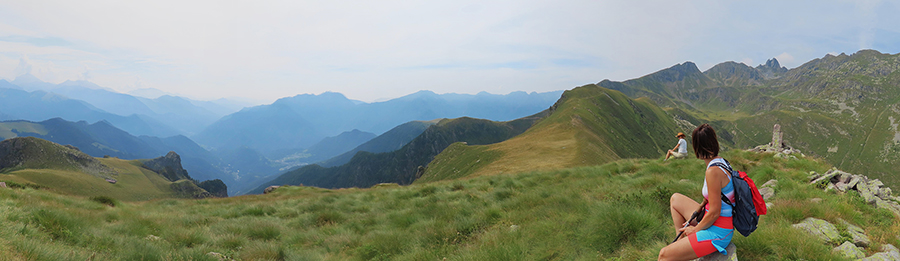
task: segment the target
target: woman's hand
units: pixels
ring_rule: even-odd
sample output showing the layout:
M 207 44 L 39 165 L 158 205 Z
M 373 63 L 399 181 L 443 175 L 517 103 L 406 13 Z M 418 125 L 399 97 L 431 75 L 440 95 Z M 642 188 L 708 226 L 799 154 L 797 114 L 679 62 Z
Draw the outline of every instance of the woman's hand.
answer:
M 688 226 L 677 230 L 680 232 L 683 232 L 683 236 L 681 237 L 686 237 L 695 232 L 697 228 L 698 227 L 691 225 L 693 226 Z

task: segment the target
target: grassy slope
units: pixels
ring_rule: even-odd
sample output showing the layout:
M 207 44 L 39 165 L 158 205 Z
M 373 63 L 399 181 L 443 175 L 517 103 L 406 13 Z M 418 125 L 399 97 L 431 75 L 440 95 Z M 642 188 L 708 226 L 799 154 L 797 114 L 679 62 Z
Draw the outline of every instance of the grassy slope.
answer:
M 189 191 L 176 191 L 170 182 L 160 175 L 143 167 L 141 160 L 123 160 L 116 158 L 93 158 L 79 151 L 48 141 L 32 137 L 5 140 L 2 144 L 8 150 L 4 153 L 11 153 L 7 160 L 22 159 L 19 166 L 3 169 L 0 173 L 0 181 L 10 181 L 25 184 L 35 184 L 56 192 L 69 195 L 90 196 L 105 196 L 120 200 L 133 201 L 178 197 L 190 197 Z M 192 183 L 180 186 L 188 190 L 198 187 Z M 107 183 L 106 178 L 112 178 L 117 180 L 116 184 Z
M 19 132 L 36 133 L 40 135 L 47 135 L 47 130 L 42 125 L 35 123 L 23 121 L 14 121 L 10 122 L 0 122 L 0 140 L 12 138 L 17 137 L 16 131 Z M 14 129 L 16 132 L 13 132 Z
M 622 260 L 650 260 L 674 235 L 667 206 L 669 194 L 677 191 L 698 199 L 702 180 L 702 162 L 698 160 L 680 160 L 663 163 L 656 160 L 622 160 L 603 165 L 537 172 L 488 176 L 415 185 L 333 190 L 304 187 L 282 188 L 271 194 L 200 200 L 155 200 L 108 207 L 80 197 L 62 196 L 39 190 L 0 190 L 0 248 L 10 260 L 106 260 L 215 260 L 204 253 L 217 252 L 241 260 L 362 260 L 381 259 L 404 260 L 531 260 L 546 259 L 575 260 L 617 259 Z M 826 192 L 806 184 L 808 170 L 824 171 L 831 166 L 820 161 L 775 159 L 772 155 L 730 151 L 726 157 L 760 183 L 775 177 L 780 180 L 770 213 L 761 219 L 759 229 L 750 237 L 735 236 L 741 260 L 842 260 L 830 252 L 833 247 L 790 227 L 807 217 L 817 217 L 836 223 L 841 218 L 863 227 L 874 242 L 873 250 L 886 243 L 899 245 L 900 221 L 890 213 L 865 204 L 858 195 Z M 821 203 L 810 203 L 810 198 L 822 198 Z M 150 235 L 159 236 L 160 240 L 145 239 Z
M 678 128 L 673 119 L 647 99 L 632 100 L 620 92 L 592 85 L 588 85 L 565 92 L 550 114 L 524 133 L 506 141 L 484 146 L 466 146 L 458 144 L 443 152 L 430 164 L 419 182 L 425 182 L 462 177 L 545 170 L 600 164 L 623 158 L 653 158 L 661 156 L 677 141 L 672 136 L 678 131 L 688 132 Z
M 99 159 L 102 163 L 115 169 L 119 174 L 112 176 L 117 180 L 117 184 L 111 184 L 101 178 L 78 171 L 51 169 L 26 169 L 0 174 L 0 181 L 9 181 L 38 184 L 49 188 L 53 191 L 64 194 L 86 196 L 106 196 L 121 200 L 132 201 L 177 197 L 170 187 L 171 183 L 156 173 L 141 167 L 141 163 L 136 160 L 122 160 L 114 158 Z

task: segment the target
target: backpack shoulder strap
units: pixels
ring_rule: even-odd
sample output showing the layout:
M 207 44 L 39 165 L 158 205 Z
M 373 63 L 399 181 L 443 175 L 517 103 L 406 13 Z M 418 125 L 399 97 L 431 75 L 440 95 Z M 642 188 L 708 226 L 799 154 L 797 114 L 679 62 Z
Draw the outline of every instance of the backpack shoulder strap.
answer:
M 733 183 L 734 181 L 734 172 L 732 168 L 726 164 L 724 164 L 720 162 L 716 162 L 711 165 L 713 166 L 722 167 L 727 172 L 726 175 L 729 176 L 729 182 Z M 734 208 L 734 204 L 729 201 L 731 200 L 726 200 L 729 198 L 724 194 L 725 193 L 720 191 L 721 197 L 723 202 L 724 202 L 733 208 Z M 737 197 L 737 194 L 735 194 L 735 197 Z M 726 162 L 727 164 L 727 159 Z

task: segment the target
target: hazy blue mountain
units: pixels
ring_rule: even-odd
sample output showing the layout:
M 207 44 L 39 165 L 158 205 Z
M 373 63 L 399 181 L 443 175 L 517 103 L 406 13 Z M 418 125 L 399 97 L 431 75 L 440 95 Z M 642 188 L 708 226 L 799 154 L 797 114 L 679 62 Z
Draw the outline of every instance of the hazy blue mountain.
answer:
M 191 103 L 206 110 L 211 112 L 219 118 L 223 116 L 237 112 L 246 107 L 254 106 L 254 104 L 248 102 L 244 102 L 232 99 L 225 98 L 215 99 L 217 100 L 206 101 L 190 100 Z
M 111 114 L 83 101 L 69 98 L 58 94 L 41 91 L 28 92 L 20 90 L 0 88 L 0 113 L 5 114 L 8 118 L 35 121 L 41 121 L 58 117 L 66 120 L 94 122 L 104 120 L 134 135 L 168 136 L 177 134 L 179 132 L 164 124 L 148 117 L 136 115 L 126 116 Z
M 373 153 L 389 152 L 398 150 L 421 134 L 429 127 L 438 122 L 437 119 L 433 121 L 412 121 L 398 126 L 364 143 L 349 151 L 316 164 L 325 167 L 330 167 L 342 165 L 350 161 L 358 152 L 363 151 Z
M 226 116 L 212 124 L 205 130 L 193 138 L 199 143 L 211 147 L 217 150 L 228 151 L 242 147 L 247 147 L 265 153 L 289 149 L 306 148 L 325 137 L 315 124 L 311 123 L 299 114 L 282 103 L 276 103 L 271 105 L 246 108 L 236 113 Z
M 125 159 L 140 159 L 153 158 L 166 154 L 170 151 L 175 151 L 182 156 L 182 162 L 186 169 L 190 170 L 194 178 L 200 180 L 221 179 L 227 183 L 234 184 L 234 177 L 226 174 L 217 167 L 220 161 L 210 153 L 185 136 L 176 136 L 165 138 L 161 138 L 145 136 L 136 137 L 114 126 L 105 120 L 90 124 L 84 121 L 74 122 L 64 120 L 59 117 L 41 122 L 21 121 L 6 121 L 0 122 L 0 138 L 5 139 L 17 137 L 35 137 L 66 145 L 73 145 L 86 154 L 96 157 L 110 156 Z
M 30 73 L 26 73 L 15 78 L 11 83 L 20 87 L 20 89 L 28 91 L 42 90 L 46 91 L 54 88 L 55 85 L 53 84 L 42 81 Z
M 21 90 L 22 88 L 16 85 L 15 85 L 4 79 L 0 79 L 0 89 L 4 89 L 2 88 L 9 89 L 14 89 Z
M 63 95 L 70 98 L 84 101 L 94 106 L 107 112 L 123 116 L 135 114 L 146 115 L 153 115 L 154 111 L 134 96 L 129 95 L 106 90 L 96 84 L 86 81 L 67 81 L 56 85 L 52 92 Z
M 185 98 L 174 96 L 164 95 L 154 99 L 140 98 L 135 98 L 145 105 L 152 111 L 149 115 L 171 126 L 175 126 L 184 134 L 191 135 L 199 132 L 226 114 L 216 113 L 194 104 L 191 100 Z
M 368 103 L 360 103 L 349 99 L 338 93 L 328 92 L 318 95 L 305 94 L 280 99 L 272 104 L 245 109 L 237 113 L 224 117 L 193 138 L 200 143 L 213 148 L 234 148 L 238 146 L 247 146 L 257 150 L 264 154 L 269 154 L 281 149 L 303 149 L 328 136 L 333 136 L 345 131 L 355 129 L 366 132 L 382 133 L 401 124 L 411 121 L 424 121 L 442 118 L 473 117 L 504 121 L 514 119 L 533 114 L 548 108 L 559 98 L 561 92 L 534 93 L 516 92 L 505 95 L 496 95 L 483 92 L 475 95 L 463 94 L 445 94 L 441 95 L 428 91 L 422 91 L 384 102 Z
M 71 99 L 83 101 L 97 109 L 113 114 L 125 117 L 136 116 L 153 124 L 154 131 L 136 131 L 143 128 L 134 128 L 124 125 L 120 126 L 136 135 L 169 136 L 178 134 L 185 135 L 194 135 L 223 116 L 237 111 L 243 108 L 242 103 L 225 99 L 221 99 L 214 101 L 197 101 L 170 95 L 164 95 L 151 99 L 120 93 L 97 85 L 91 82 L 82 80 L 74 81 L 70 80 L 59 84 L 52 84 L 44 82 L 29 74 L 25 74 L 16 78 L 14 83 L 0 82 L 0 88 L 23 89 L 16 84 L 30 86 L 26 89 L 59 94 Z M 103 118 L 119 126 L 120 124 L 136 124 L 134 118 L 131 122 L 108 118 Z M 97 119 L 83 118 L 73 118 L 72 120 L 84 120 L 93 121 Z M 158 123 L 165 125 L 161 127 Z M 64 115 L 55 115 L 61 117 Z

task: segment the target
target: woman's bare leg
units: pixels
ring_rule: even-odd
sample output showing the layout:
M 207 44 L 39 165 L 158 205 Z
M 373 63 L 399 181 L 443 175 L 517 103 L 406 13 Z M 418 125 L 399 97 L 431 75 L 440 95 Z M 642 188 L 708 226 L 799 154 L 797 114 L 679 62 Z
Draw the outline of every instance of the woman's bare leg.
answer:
M 667 160 L 673 153 L 673 151 L 672 150 L 668 150 L 666 155 L 665 160 Z
M 695 211 L 699 208 L 700 204 L 692 199 L 680 193 L 676 193 L 671 196 L 670 201 L 670 209 L 676 234 L 678 229 L 682 228 L 684 223 L 690 218 L 694 211 Z
M 661 249 L 657 260 L 689 260 L 698 258 L 696 254 L 692 248 L 690 244 L 690 240 L 686 237 L 685 237 Z

